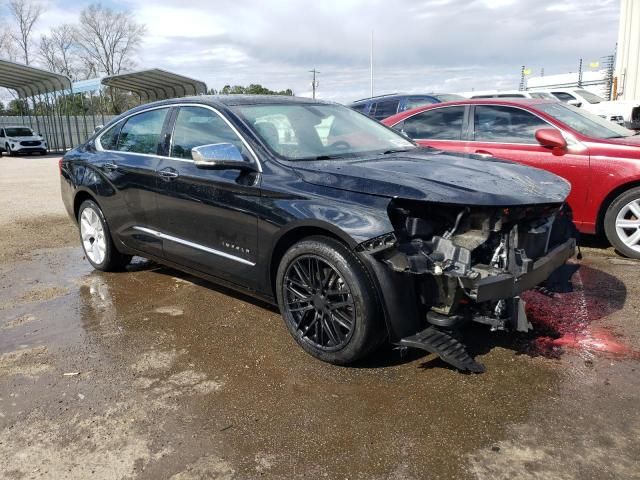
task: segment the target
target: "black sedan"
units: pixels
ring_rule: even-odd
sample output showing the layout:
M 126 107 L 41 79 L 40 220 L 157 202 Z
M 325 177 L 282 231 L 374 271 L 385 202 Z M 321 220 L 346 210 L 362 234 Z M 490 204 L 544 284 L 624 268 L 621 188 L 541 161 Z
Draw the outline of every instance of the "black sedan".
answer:
M 519 293 L 542 282 L 574 253 L 573 225 L 563 205 L 570 188 L 568 183 L 551 173 L 498 160 L 455 155 L 419 147 L 396 132 L 348 108 L 335 104 L 293 97 L 230 96 L 182 98 L 137 107 L 115 119 L 85 144 L 67 153 L 61 163 L 62 196 L 69 214 L 78 224 L 86 259 L 98 270 L 123 270 L 134 254 L 146 257 L 278 304 L 288 329 L 303 349 L 321 360 L 344 365 L 362 358 L 386 340 L 399 347 L 415 347 L 439 354 L 444 360 L 461 369 L 483 371 L 458 340 L 457 332 L 472 320 L 496 329 L 526 330 L 530 328 Z

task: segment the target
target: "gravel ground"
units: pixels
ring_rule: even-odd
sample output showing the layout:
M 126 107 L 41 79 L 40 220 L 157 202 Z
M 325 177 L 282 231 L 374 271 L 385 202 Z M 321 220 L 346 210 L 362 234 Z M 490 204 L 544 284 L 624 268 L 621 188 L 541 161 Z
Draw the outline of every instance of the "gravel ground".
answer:
M 385 479 L 640 479 L 639 352 L 640 262 L 622 259 L 596 239 L 588 239 L 584 259 L 566 268 L 572 288 L 551 298 L 535 292 L 528 293 L 529 313 L 537 327 L 536 334 L 515 337 L 478 328 L 470 332 L 471 349 L 489 370 L 483 375 L 461 375 L 433 357 L 385 349 L 352 369 L 318 363 L 295 345 L 274 308 L 181 273 L 137 258 L 127 273 L 95 273 L 84 259 L 75 227 L 67 217 L 60 200 L 56 158 L 0 158 L 0 432 L 0 478 L 103 479 L 298 478 Z

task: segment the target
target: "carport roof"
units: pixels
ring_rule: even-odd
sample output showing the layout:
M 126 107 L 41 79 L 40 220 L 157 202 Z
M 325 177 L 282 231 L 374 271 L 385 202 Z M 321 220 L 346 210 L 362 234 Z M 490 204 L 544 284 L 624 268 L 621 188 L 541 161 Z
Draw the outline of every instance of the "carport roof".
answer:
M 57 91 L 71 89 L 71 81 L 67 76 L 51 72 L 41 69 L 17 63 L 4 60 L 0 60 L 0 87 L 8 88 L 17 92 L 20 98 L 24 98 L 35 95 Z
M 206 84 L 199 80 L 159 69 L 150 69 L 141 71 L 134 72 L 104 77 L 102 80 L 103 85 L 130 91 L 146 97 L 149 100 L 158 100 L 170 98 L 205 94 L 207 90 Z

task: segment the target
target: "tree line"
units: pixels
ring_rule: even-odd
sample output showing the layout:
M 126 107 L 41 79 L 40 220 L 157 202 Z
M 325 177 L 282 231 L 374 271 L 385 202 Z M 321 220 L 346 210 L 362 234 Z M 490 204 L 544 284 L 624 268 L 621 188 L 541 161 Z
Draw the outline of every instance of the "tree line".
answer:
M 135 21 L 129 12 L 116 10 L 98 3 L 91 4 L 80 11 L 76 22 L 58 25 L 36 38 L 35 28 L 45 13 L 45 6 L 37 0 L 7 0 L 0 8 L 0 58 L 38 67 L 68 76 L 73 81 L 120 74 L 131 70 L 135 65 L 135 58 L 146 33 L 146 26 Z M 87 113 L 88 109 L 106 107 L 105 113 L 119 113 L 138 103 L 138 97 L 127 93 L 107 88 L 104 97 L 98 101 L 92 98 L 85 99 L 81 102 L 65 100 L 65 110 L 72 109 L 73 114 Z M 209 94 L 270 94 L 293 95 L 291 89 L 274 91 L 256 83 L 247 87 L 226 85 L 220 90 L 210 89 Z M 21 115 L 27 110 L 32 113 L 40 113 L 45 107 L 15 99 L 4 105 L 0 102 L 0 115 Z

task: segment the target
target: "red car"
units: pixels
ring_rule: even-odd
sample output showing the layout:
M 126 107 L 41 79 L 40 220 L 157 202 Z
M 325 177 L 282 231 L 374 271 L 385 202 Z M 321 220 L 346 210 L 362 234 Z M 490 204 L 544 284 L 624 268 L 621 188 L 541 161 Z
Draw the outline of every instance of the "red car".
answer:
M 573 186 L 568 200 L 573 212 L 576 225 L 581 232 L 592 234 L 604 232 L 618 252 L 631 258 L 640 258 L 640 135 L 632 131 L 583 110 L 557 101 L 532 99 L 522 100 L 483 99 L 457 101 L 424 106 L 389 117 L 382 122 L 400 131 L 420 144 L 442 150 L 497 157 L 548 170 L 568 180 Z

